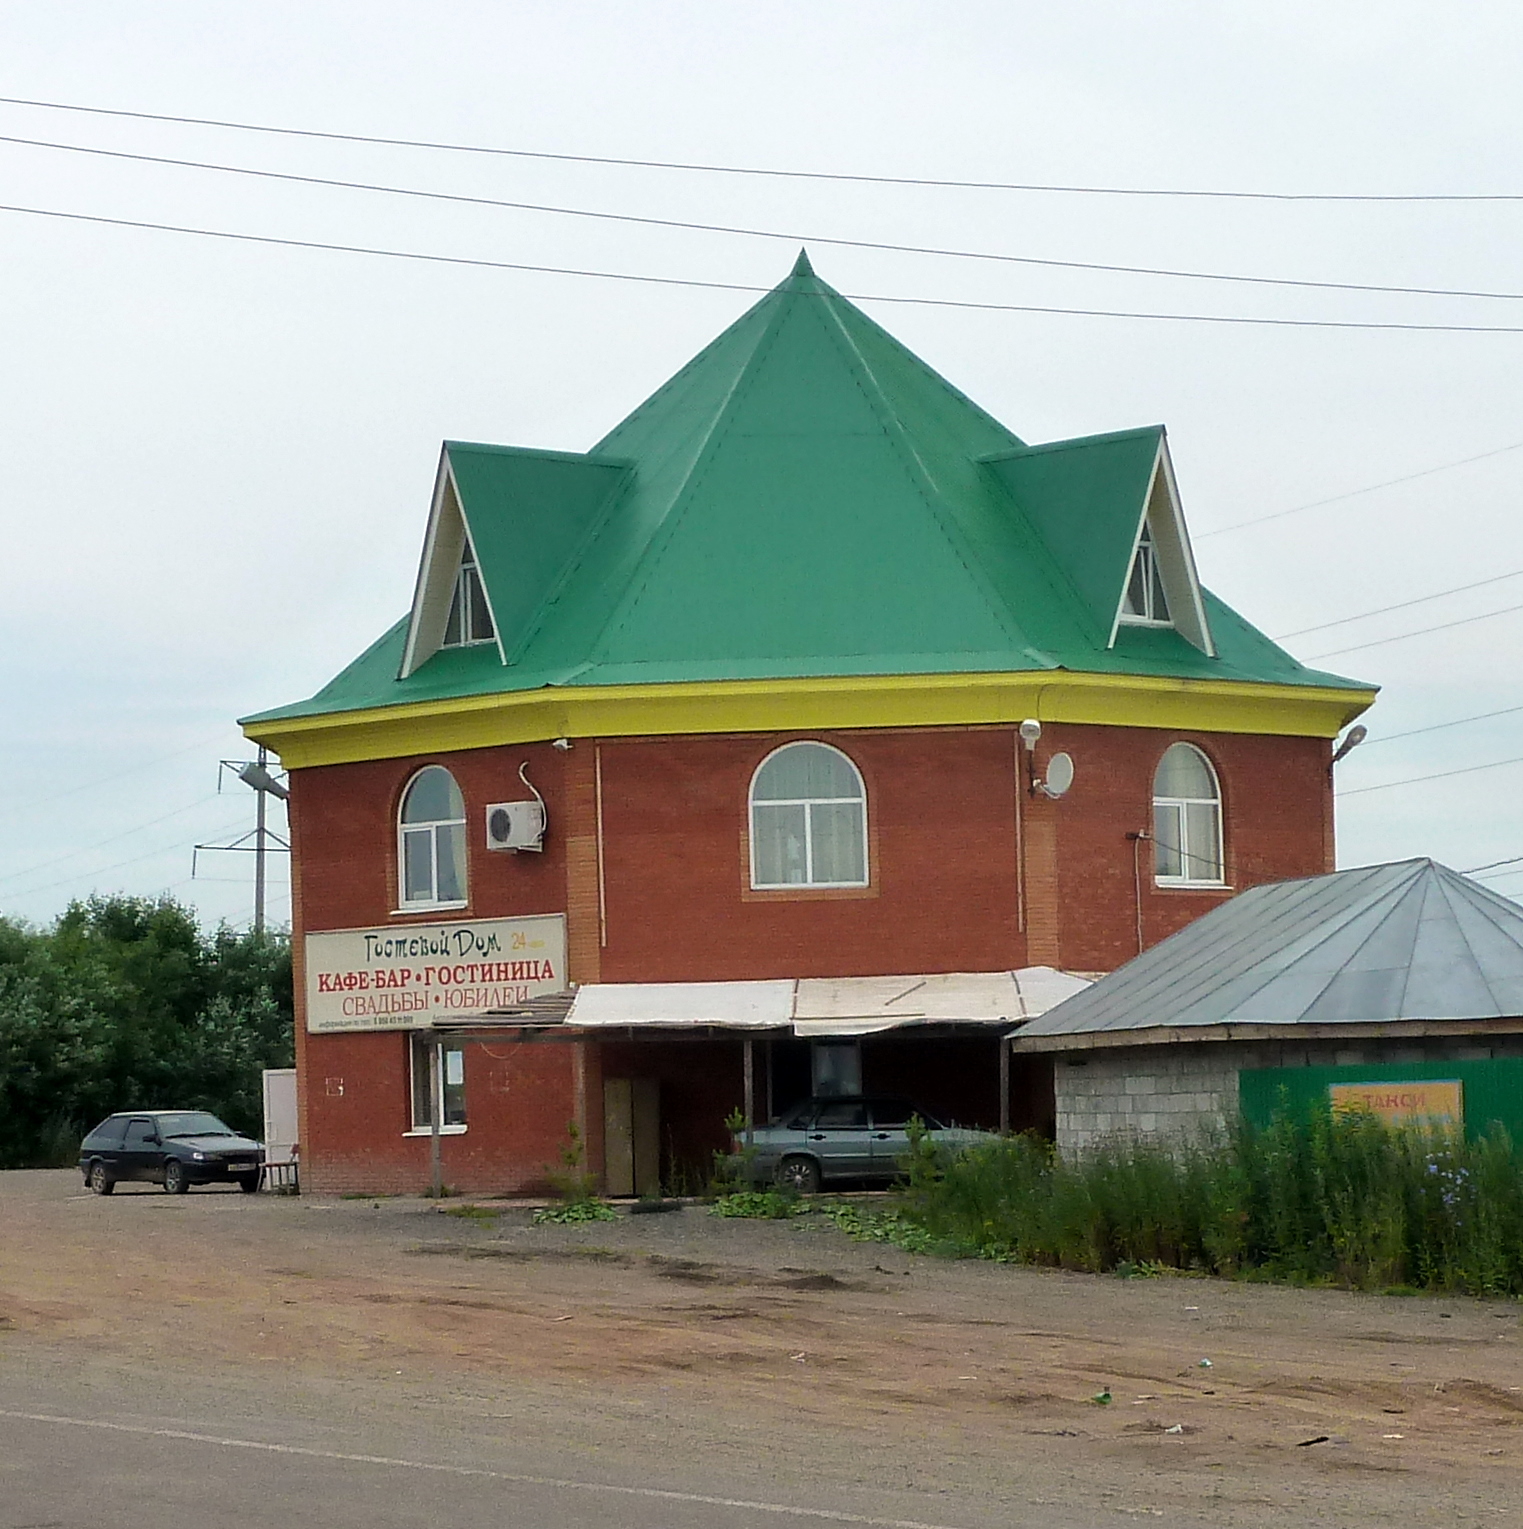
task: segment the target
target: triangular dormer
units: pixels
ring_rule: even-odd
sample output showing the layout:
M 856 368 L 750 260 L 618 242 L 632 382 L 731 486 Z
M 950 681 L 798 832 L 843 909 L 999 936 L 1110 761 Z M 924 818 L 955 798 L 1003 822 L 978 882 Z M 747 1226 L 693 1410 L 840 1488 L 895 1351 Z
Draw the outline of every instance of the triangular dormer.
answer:
M 1136 528 L 1126 582 L 1121 590 L 1108 646 L 1114 647 L 1122 626 L 1171 627 L 1209 657 L 1215 653 L 1165 437 L 1161 430 L 1148 488 Z
M 443 648 L 494 646 L 503 665 L 515 665 L 553 601 L 562 576 L 600 516 L 631 475 L 630 463 L 609 457 L 446 442 L 441 457 L 399 677 L 406 679 Z
M 1004 450 L 981 458 L 1040 536 L 1079 600 L 1097 645 L 1114 650 L 1122 625 L 1172 629 L 1209 658 L 1216 656 L 1185 527 L 1163 427 L 1150 427 Z
M 400 673 L 402 679 L 410 675 L 441 649 L 493 643 L 502 657 L 490 603 L 460 501 L 447 449 L 441 458 Z

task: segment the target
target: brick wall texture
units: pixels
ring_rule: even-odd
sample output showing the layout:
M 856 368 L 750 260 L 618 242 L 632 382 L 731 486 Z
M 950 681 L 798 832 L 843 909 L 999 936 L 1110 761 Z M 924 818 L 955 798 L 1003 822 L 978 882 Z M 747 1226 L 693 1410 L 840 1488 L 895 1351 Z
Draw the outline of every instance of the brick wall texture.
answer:
M 562 752 L 545 743 L 303 769 L 292 773 L 293 917 L 297 938 L 303 1182 L 322 1191 L 416 1190 L 428 1182 L 428 1140 L 407 1136 L 406 1040 L 398 1034 L 312 1035 L 302 1032 L 299 935 L 307 931 L 429 923 L 442 915 L 398 914 L 396 819 L 401 794 L 418 768 L 437 762 L 452 771 L 466 800 L 470 902 L 459 918 L 566 913 L 571 980 L 641 982 L 994 970 L 1040 963 L 1099 973 L 1182 927 L 1239 888 L 1330 869 L 1331 803 L 1326 740 L 1047 724 L 1034 764 L 1062 749 L 1076 761 L 1076 782 L 1061 802 L 1029 796 L 1017 734 L 1010 726 L 585 740 Z M 486 1044 L 466 1048 L 467 1132 L 445 1139 L 446 1182 L 461 1188 L 519 1190 L 541 1185 L 573 1118 L 586 1128 L 590 1163 L 600 1162 L 603 1062 L 595 1044 L 538 1043 L 496 1060 Z M 747 792 L 754 770 L 773 749 L 799 735 L 835 744 L 855 760 L 868 789 L 870 885 L 862 890 L 750 889 Z M 1162 752 L 1180 737 L 1198 744 L 1214 762 L 1223 790 L 1228 890 L 1155 888 L 1149 844 L 1126 837 L 1150 829 L 1152 776 Z M 549 828 L 543 854 L 507 854 L 484 849 L 485 805 L 525 797 L 521 764 L 549 805 Z

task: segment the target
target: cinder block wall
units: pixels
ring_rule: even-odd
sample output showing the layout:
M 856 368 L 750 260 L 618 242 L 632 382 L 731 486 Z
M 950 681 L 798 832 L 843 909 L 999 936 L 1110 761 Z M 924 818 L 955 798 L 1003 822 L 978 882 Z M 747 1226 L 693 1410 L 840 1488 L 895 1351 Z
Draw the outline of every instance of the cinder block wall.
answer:
M 1158 1045 L 1093 1052 L 1058 1061 L 1054 1073 L 1057 1148 L 1065 1156 L 1079 1156 L 1113 1136 L 1161 1136 L 1182 1139 L 1208 1128 L 1219 1128 L 1237 1112 L 1238 1068 L 1257 1064 L 1244 1060 L 1250 1048 L 1231 1045 Z
M 1080 1156 L 1110 1138 L 1152 1136 L 1179 1141 L 1226 1126 L 1238 1116 L 1239 1070 L 1286 1067 L 1370 1066 L 1453 1061 L 1480 1061 L 1523 1054 L 1523 1037 L 1502 1036 L 1494 1038 L 1431 1038 L 1359 1042 L 1333 1041 L 1255 1043 L 1235 1042 L 1158 1045 L 1099 1050 L 1058 1059 L 1054 1069 L 1057 1148 L 1065 1156 Z

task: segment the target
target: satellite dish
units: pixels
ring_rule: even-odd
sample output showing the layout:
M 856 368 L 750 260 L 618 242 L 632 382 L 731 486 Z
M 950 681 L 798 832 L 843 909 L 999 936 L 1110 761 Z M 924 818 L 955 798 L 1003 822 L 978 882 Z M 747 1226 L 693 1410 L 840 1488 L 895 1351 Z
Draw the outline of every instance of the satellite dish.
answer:
M 1075 772 L 1074 764 L 1070 755 L 1064 751 L 1053 755 L 1048 762 L 1046 776 L 1043 786 L 1044 793 L 1051 798 L 1056 799 L 1064 795 L 1073 783 Z

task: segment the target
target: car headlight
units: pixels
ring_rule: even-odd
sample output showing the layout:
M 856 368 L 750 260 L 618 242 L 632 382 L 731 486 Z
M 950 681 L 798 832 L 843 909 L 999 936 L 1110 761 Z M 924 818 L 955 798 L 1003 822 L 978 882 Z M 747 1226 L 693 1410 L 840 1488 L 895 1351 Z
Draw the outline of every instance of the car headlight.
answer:
M 200 1151 L 193 1151 L 191 1155 L 194 1161 L 206 1161 L 209 1155 Z

